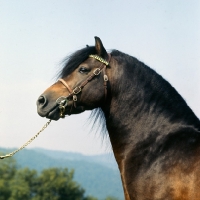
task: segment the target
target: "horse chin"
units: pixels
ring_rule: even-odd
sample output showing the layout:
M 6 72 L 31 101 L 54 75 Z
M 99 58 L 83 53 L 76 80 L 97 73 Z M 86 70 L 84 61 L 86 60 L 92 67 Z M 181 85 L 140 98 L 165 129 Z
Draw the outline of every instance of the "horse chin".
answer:
M 60 116 L 60 111 L 58 107 L 48 113 L 46 116 L 46 118 L 57 121 L 58 120 L 63 117 Z M 67 108 L 65 114 L 64 112 L 65 116 L 68 115 L 68 116 L 74 114 L 79 114 L 85 111 L 84 107 L 80 106 L 72 110 L 68 107 Z
M 60 112 L 58 107 L 56 107 L 56 108 L 52 110 L 48 113 L 47 112 L 46 118 L 57 121 L 58 120 L 60 119 Z
M 58 120 L 63 117 L 60 116 L 60 111 L 59 107 L 55 107 L 55 108 L 44 115 L 39 114 L 41 115 L 39 116 L 45 117 L 49 119 L 57 121 Z M 71 109 L 70 107 L 66 107 L 66 110 L 64 114 L 66 115 L 79 114 L 85 111 L 85 108 L 82 106 L 78 106 L 78 107 Z

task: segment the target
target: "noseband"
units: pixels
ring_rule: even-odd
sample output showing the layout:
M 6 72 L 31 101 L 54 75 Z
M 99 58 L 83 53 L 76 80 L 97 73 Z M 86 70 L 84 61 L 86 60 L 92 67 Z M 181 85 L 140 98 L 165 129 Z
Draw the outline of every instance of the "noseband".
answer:
M 108 61 L 107 61 L 99 56 L 97 55 L 89 55 L 89 57 L 93 58 L 101 62 L 102 63 L 99 68 L 96 68 L 92 73 L 92 74 L 87 77 L 87 79 L 73 89 L 71 89 L 67 82 L 65 80 L 61 79 L 57 80 L 59 81 L 66 87 L 69 92 L 69 96 L 65 97 L 62 96 L 57 99 L 56 102 L 59 106 L 60 112 L 60 117 L 63 118 L 65 117 L 65 111 L 68 104 L 68 101 L 72 100 L 73 102 L 72 106 L 71 107 L 70 114 L 72 111 L 72 109 L 78 107 L 76 106 L 77 98 L 77 94 L 79 94 L 88 82 L 90 82 L 94 77 L 99 75 L 102 71 L 103 72 L 104 84 L 105 96 L 105 100 L 107 96 L 107 87 L 108 77 L 106 74 L 106 66 L 108 66 L 112 55 L 108 54 Z

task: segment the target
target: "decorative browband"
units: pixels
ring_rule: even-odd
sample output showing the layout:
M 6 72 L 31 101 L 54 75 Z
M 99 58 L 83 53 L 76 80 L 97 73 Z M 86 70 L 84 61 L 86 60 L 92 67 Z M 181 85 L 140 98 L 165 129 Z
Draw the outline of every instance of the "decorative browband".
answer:
M 97 60 L 105 64 L 106 66 L 110 64 L 104 59 L 97 55 L 89 55 L 89 57 L 95 58 Z

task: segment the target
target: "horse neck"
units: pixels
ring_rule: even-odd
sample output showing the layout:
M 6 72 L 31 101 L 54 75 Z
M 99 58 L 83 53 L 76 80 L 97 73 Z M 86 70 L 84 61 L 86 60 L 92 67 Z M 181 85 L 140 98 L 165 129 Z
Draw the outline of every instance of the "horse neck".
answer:
M 117 160 L 121 160 L 124 155 L 127 154 L 127 149 L 134 149 L 134 146 L 150 137 L 163 137 L 171 132 L 169 130 L 178 130 L 180 127 L 189 126 L 194 128 L 200 130 L 200 124 L 199 120 L 181 97 L 170 84 L 155 72 L 138 61 L 132 64 L 132 66 L 126 64 L 124 66 L 117 63 L 117 61 L 112 61 L 111 66 L 110 78 L 111 92 L 112 96 L 109 104 L 104 111 L 106 114 L 106 122 L 112 146 Z

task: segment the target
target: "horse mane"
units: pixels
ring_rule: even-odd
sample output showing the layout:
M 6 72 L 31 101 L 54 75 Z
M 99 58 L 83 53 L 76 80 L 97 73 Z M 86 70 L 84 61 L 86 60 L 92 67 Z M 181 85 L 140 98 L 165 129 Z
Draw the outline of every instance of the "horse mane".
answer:
M 160 108 L 160 110 L 163 110 L 165 116 L 171 116 L 175 120 L 182 118 L 186 124 L 196 124 L 196 128 L 200 126 L 200 121 L 196 116 L 183 98 L 172 85 L 154 70 L 146 65 L 142 62 L 135 58 L 131 56 L 116 50 L 113 50 L 111 54 L 121 67 L 123 67 L 123 77 L 118 79 L 118 83 L 116 83 L 116 87 L 120 87 L 120 91 L 127 91 L 130 93 L 129 98 L 131 94 L 130 90 L 135 92 L 132 93 L 137 96 L 131 99 L 136 106 L 142 100 L 144 106 L 148 106 L 152 108 L 155 106 Z M 118 101 L 123 103 L 124 94 L 120 94 Z M 126 108 L 126 105 L 123 105 L 125 115 L 130 108 Z

